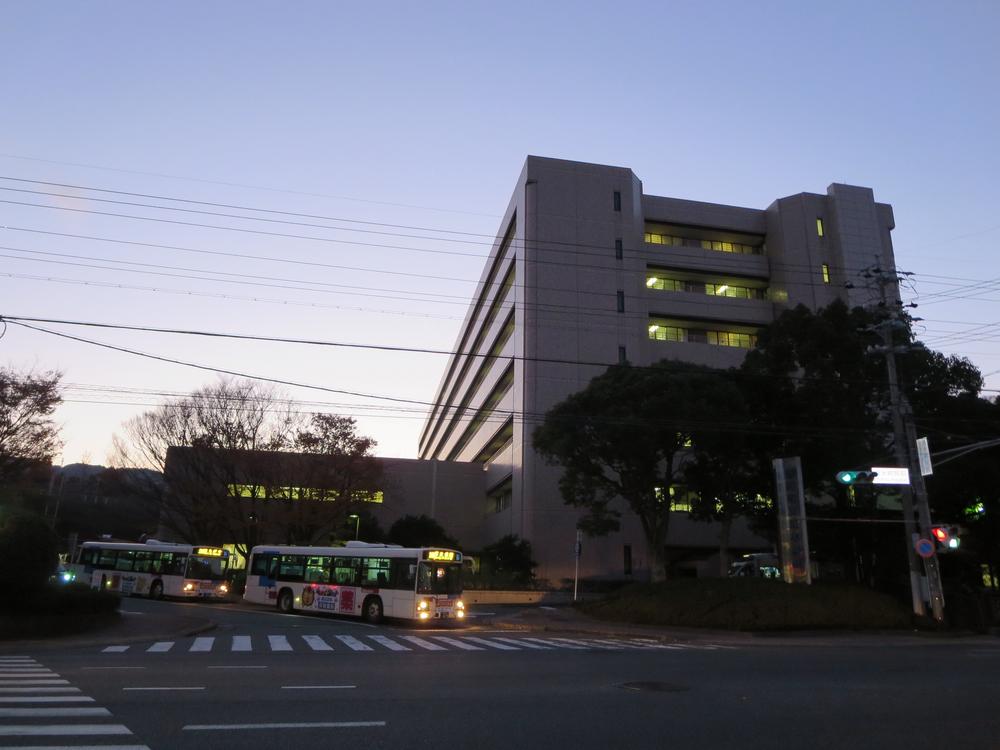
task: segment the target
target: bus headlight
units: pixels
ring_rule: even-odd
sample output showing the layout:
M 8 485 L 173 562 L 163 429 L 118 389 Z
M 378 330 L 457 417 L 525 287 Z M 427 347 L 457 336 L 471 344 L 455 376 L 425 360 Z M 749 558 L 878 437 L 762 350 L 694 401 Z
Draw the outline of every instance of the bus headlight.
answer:
M 420 600 L 417 605 L 418 611 L 426 612 L 429 608 L 429 602 L 426 600 Z
M 192 582 L 186 582 L 184 585 L 183 590 L 186 591 L 193 591 L 196 585 Z
M 429 616 L 429 612 L 425 611 L 421 611 L 419 614 L 419 619 L 424 620 L 428 619 L 430 615 Z
M 466 613 L 465 613 L 464 609 L 457 609 L 456 612 L 456 618 L 460 619 L 464 618 Z
M 219 585 L 218 590 L 220 593 L 224 594 L 228 593 L 228 587 L 226 584 L 223 584 Z
M 459 610 L 464 610 L 465 606 L 464 601 L 458 599 L 455 603 L 455 608 Z

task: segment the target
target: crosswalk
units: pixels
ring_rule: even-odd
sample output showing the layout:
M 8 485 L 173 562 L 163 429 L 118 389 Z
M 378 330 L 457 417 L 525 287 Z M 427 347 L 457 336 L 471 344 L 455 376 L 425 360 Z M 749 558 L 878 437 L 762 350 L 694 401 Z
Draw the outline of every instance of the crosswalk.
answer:
M 24 655 L 0 656 L 0 748 L 13 746 L 42 748 L 36 742 L 56 742 L 61 750 L 93 748 L 97 742 L 103 750 L 150 750 L 145 744 L 120 744 L 133 739 L 133 733 L 124 724 L 116 723 L 109 709 L 94 704 L 94 699 L 81 693 L 80 689 L 30 656 Z M 117 744 L 105 744 L 109 741 Z
M 636 638 L 580 637 L 546 636 L 542 637 L 517 636 L 428 635 L 324 635 L 310 634 L 302 635 L 274 634 L 263 636 L 240 635 L 226 636 L 201 636 L 191 639 L 160 641 L 147 644 L 126 644 L 105 646 L 101 651 L 106 654 L 118 654 L 142 652 L 150 654 L 173 654 L 184 652 L 193 654 L 282 652 L 369 653 L 383 651 L 398 653 L 492 651 L 613 651 L 636 650 L 659 651 L 708 650 L 730 649 L 734 647 L 718 644 L 695 644 L 663 643 L 652 639 Z

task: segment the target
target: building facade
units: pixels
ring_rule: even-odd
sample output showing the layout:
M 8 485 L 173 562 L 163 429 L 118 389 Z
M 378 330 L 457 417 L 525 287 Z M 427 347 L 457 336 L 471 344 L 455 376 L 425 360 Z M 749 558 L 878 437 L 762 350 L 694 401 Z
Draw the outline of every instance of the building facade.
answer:
M 564 505 L 557 486 L 561 469 L 546 465 L 531 447 L 531 433 L 547 410 L 619 361 L 643 366 L 665 359 L 725 368 L 739 365 L 760 329 L 785 309 L 801 304 L 816 310 L 840 298 L 852 307 L 872 301 L 857 276 L 867 267 L 893 268 L 891 205 L 876 203 L 872 189 L 833 183 L 824 194 L 803 193 L 778 199 L 764 210 L 645 195 L 640 181 L 631 169 L 529 156 L 520 174 L 474 296 L 419 439 L 420 459 L 477 463 L 482 467 L 483 493 L 474 512 L 482 514 L 481 542 L 489 543 L 509 533 L 531 540 L 540 576 L 557 585 L 573 573 L 577 510 Z M 649 557 L 638 521 L 625 513 L 621 531 L 603 539 L 586 540 L 580 563 L 582 575 L 615 578 L 648 575 Z M 706 567 L 705 559 L 717 546 L 717 530 L 708 524 L 692 522 L 679 506 L 667 542 L 681 568 Z M 734 528 L 733 549 L 761 549 L 765 544 L 745 527 Z

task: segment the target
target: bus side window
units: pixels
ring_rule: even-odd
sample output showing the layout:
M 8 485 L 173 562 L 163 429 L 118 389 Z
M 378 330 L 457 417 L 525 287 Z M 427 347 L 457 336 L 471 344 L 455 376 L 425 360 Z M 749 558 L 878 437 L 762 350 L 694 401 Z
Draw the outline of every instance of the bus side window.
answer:
M 302 581 L 304 577 L 304 557 L 297 555 L 282 555 L 280 558 L 280 564 L 278 574 L 279 580 L 288 581 Z
M 131 571 L 133 568 L 133 564 L 135 552 L 131 550 L 119 550 L 116 561 L 115 569 L 121 571 Z
M 98 563 L 98 567 L 102 568 L 113 569 L 115 566 L 116 550 L 101 549 L 99 553 Z
M 316 556 L 306 557 L 305 578 L 305 582 L 316 583 L 328 583 L 330 579 L 331 557 Z
M 162 573 L 163 555 L 170 553 L 152 552 L 151 555 L 151 572 L 158 575 Z
M 415 578 L 416 564 L 410 560 L 402 559 L 393 559 L 391 562 L 391 568 L 390 587 L 396 589 L 413 591 L 415 587 Z
M 78 563 L 89 567 L 94 564 L 97 553 L 97 550 L 93 548 L 83 548 L 80 553 Z
M 268 576 L 268 564 L 274 559 L 274 555 L 258 554 L 253 557 L 251 565 L 251 575 L 257 575 Z
M 150 563 L 151 553 L 147 551 L 138 551 L 135 553 L 134 570 L 137 572 L 149 572 L 150 568 Z
M 361 585 L 369 587 L 384 587 L 388 586 L 389 563 L 389 558 L 364 558 L 363 561 Z
M 354 558 L 336 557 L 334 561 L 333 582 L 339 585 L 345 585 L 352 586 L 357 585 L 358 559 Z
M 188 556 L 187 554 L 177 553 L 174 557 L 174 562 L 173 569 L 165 572 L 176 575 L 186 575 Z

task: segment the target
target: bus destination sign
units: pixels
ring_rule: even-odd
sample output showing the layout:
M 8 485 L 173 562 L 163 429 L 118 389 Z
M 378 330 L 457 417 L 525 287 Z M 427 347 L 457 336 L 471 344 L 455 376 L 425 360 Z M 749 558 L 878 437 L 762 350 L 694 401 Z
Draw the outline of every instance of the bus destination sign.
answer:
M 193 553 L 197 556 L 204 557 L 215 557 L 220 558 L 224 556 L 224 550 L 220 548 L 206 547 L 196 547 Z
M 433 561 L 446 562 L 461 561 L 461 553 L 450 550 L 440 550 L 432 549 L 425 551 L 424 555 L 425 559 Z

